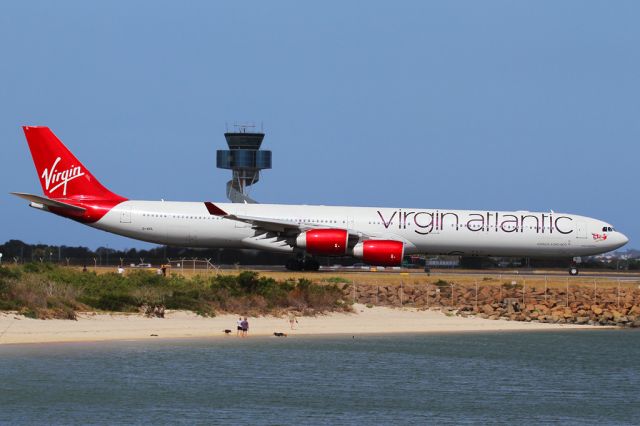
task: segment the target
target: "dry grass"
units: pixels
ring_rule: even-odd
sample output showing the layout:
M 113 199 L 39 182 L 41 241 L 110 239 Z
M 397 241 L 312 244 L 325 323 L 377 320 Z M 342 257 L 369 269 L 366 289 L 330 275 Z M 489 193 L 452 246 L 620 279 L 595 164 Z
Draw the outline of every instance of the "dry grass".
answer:
M 458 273 L 443 271 L 430 275 L 409 270 L 397 271 L 322 271 L 314 272 L 275 271 L 255 269 L 262 276 L 281 281 L 289 279 L 297 280 L 302 278 L 307 279 L 315 283 L 352 283 L 366 285 L 419 285 L 434 284 L 440 280 L 462 286 L 489 285 L 517 284 L 540 288 L 564 288 L 568 286 L 587 286 L 601 288 L 610 288 L 620 286 L 626 288 L 640 288 L 640 279 L 629 278 L 630 274 L 623 272 L 605 272 L 609 276 L 615 276 L 619 278 L 577 276 L 573 277 L 558 271 L 546 270 L 535 271 L 535 275 L 520 275 L 516 273 L 492 270 L 482 271 L 472 271 L 479 274 Z M 189 278 L 198 275 L 204 276 L 217 274 L 214 270 L 194 269 L 187 268 L 182 270 L 174 269 L 169 272 Z M 99 267 L 95 270 L 98 274 L 114 272 L 116 267 Z M 233 274 L 251 269 L 222 270 L 221 274 Z M 70 267 L 78 270 L 82 268 Z M 134 270 L 128 268 L 126 272 Z M 94 270 L 91 266 L 90 271 Z
M 628 280 L 621 274 L 620 282 L 616 279 L 597 277 L 576 277 L 553 275 L 522 275 L 488 272 L 480 275 L 458 274 L 438 274 L 429 276 L 422 273 L 400 272 L 309 272 L 263 271 L 260 276 L 270 277 L 279 280 L 290 278 L 305 278 L 315 282 L 326 282 L 335 277 L 357 284 L 370 285 L 419 285 L 434 284 L 439 281 L 444 281 L 462 286 L 489 285 L 517 284 L 532 287 L 544 288 L 545 284 L 549 288 L 563 288 L 567 286 L 595 286 L 599 288 L 609 288 L 618 286 L 638 288 L 640 280 Z

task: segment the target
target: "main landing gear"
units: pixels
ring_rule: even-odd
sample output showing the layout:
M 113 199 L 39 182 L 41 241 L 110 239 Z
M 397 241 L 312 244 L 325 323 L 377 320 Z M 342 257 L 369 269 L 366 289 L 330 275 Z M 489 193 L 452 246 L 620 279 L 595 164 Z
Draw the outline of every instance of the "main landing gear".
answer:
M 285 266 L 287 270 L 298 271 L 318 271 L 320 266 L 317 260 L 311 257 L 304 258 L 293 258 L 288 261 Z

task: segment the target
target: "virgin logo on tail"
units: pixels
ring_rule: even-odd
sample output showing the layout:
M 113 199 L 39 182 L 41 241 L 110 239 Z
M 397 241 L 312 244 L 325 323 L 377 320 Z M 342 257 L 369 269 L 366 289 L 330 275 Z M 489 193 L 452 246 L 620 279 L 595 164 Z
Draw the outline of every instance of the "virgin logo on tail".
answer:
M 74 179 L 85 175 L 80 166 L 73 166 L 63 171 L 56 170 L 56 167 L 61 160 L 61 157 L 57 157 L 50 169 L 45 168 L 41 177 L 45 182 L 45 188 L 49 194 L 61 187 L 63 188 L 63 196 L 66 196 L 68 182 Z M 52 188 L 51 185 L 55 185 Z

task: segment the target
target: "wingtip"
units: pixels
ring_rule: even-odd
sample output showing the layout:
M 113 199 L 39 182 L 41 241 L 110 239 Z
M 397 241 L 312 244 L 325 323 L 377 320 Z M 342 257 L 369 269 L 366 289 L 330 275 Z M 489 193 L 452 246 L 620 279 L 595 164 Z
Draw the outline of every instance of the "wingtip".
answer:
M 205 206 L 208 210 L 209 214 L 219 216 L 228 216 L 228 214 L 223 210 L 213 203 L 209 202 L 204 202 Z

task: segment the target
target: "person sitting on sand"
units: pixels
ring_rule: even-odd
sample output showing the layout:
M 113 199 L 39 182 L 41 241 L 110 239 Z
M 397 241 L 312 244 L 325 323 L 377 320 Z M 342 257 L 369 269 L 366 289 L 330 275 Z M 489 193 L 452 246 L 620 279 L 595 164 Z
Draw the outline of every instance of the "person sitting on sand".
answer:
M 242 322 L 243 322 L 241 317 L 239 317 L 237 321 L 237 336 L 242 336 L 243 332 L 243 327 Z
M 247 337 L 249 326 L 249 324 L 246 316 L 243 321 L 242 319 L 241 326 L 242 324 L 242 335 L 243 337 Z

